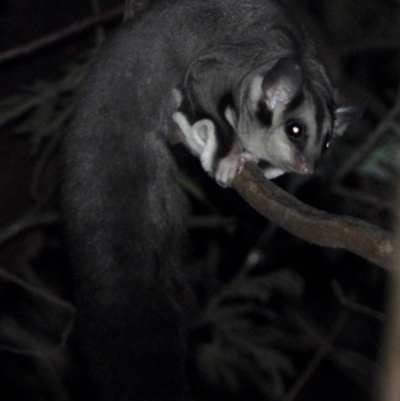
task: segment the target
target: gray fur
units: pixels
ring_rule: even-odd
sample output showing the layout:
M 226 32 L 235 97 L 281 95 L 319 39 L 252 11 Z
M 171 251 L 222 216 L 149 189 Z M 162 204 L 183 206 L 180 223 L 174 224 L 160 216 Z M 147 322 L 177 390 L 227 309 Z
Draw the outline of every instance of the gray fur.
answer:
M 271 163 L 270 177 L 285 171 L 309 172 L 308 168 L 320 157 L 324 134 L 333 128 L 342 132 L 346 114 L 343 107 L 335 123 L 327 103 L 334 103 L 332 86 L 311 42 L 302 29 L 295 26 L 281 2 L 273 0 L 157 0 L 148 9 L 123 26 L 102 48 L 80 94 L 75 116 L 65 141 L 65 181 L 63 189 L 64 208 L 72 251 L 73 276 L 75 281 L 78 313 L 75 335 L 90 377 L 98 391 L 94 396 L 95 400 L 182 401 L 190 399 L 186 377 L 186 334 L 189 327 L 192 302 L 187 287 L 186 268 L 181 253 L 185 246 L 185 227 L 188 212 L 185 198 L 175 180 L 175 166 L 165 143 L 178 132 L 201 161 L 205 169 L 224 185 L 228 185 L 245 160 L 265 160 Z M 309 126 L 309 140 L 298 146 L 283 134 L 283 115 L 289 99 L 274 93 L 270 128 L 256 118 L 256 109 L 265 98 L 264 87 L 274 82 L 263 80 L 282 58 L 294 60 L 301 70 L 302 80 L 295 77 L 297 91 L 304 91 L 304 101 L 287 116 L 303 118 Z M 321 100 L 324 113 L 321 136 L 316 134 L 315 95 Z M 289 84 L 285 89 L 290 91 L 293 75 L 285 76 L 286 67 L 274 75 Z

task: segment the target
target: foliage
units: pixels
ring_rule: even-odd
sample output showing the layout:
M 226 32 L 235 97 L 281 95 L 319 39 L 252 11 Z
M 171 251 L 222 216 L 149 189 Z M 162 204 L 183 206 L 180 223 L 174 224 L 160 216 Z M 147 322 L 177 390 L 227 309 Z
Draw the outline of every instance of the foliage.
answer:
M 0 126 L 4 126 L 8 124 L 12 124 L 14 132 L 18 134 L 31 134 L 31 155 L 36 156 L 40 153 L 46 140 L 50 139 L 54 136 L 59 137 L 61 132 L 71 115 L 74 106 L 73 97 L 76 89 L 83 79 L 88 65 L 92 59 L 92 56 L 86 56 L 81 59 L 64 67 L 64 73 L 58 81 L 38 81 L 26 88 L 10 96 L 0 100 Z
M 292 377 L 296 374 L 296 370 L 287 352 L 280 348 L 280 340 L 285 336 L 283 327 L 280 327 L 282 311 L 292 302 L 299 299 L 303 291 L 303 281 L 296 273 L 286 270 L 281 270 L 267 275 L 256 276 L 240 275 L 231 281 L 220 294 L 213 298 L 203 314 L 197 329 L 198 336 L 203 337 L 203 341 L 199 343 L 196 355 L 196 363 L 200 376 L 216 387 L 225 388 L 220 392 L 228 392 L 233 399 L 243 387 L 250 383 L 252 387 L 251 391 L 257 393 L 263 398 L 270 400 L 278 399 L 284 395 L 286 390 L 285 379 Z

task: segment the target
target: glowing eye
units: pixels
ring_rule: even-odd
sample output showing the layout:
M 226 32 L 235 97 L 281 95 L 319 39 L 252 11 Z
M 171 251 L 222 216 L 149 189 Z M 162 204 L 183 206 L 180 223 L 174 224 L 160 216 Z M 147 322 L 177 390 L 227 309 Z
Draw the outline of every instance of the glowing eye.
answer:
M 289 120 L 285 125 L 285 133 L 290 137 L 296 139 L 300 139 L 303 135 L 305 131 L 304 127 L 302 123 L 298 121 Z
M 329 150 L 332 144 L 332 138 L 328 136 L 325 141 L 323 146 L 323 150 L 325 151 Z

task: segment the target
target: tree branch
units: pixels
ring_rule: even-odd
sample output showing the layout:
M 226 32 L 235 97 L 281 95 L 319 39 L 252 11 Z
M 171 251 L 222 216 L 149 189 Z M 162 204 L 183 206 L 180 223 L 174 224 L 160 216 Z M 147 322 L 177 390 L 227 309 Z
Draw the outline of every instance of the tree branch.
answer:
M 388 317 L 388 321 L 385 328 L 382 357 L 382 368 L 378 383 L 379 399 L 383 401 L 396 401 L 400 399 L 400 307 L 400 293 L 399 289 L 400 283 L 400 210 L 397 206 L 397 227 L 396 250 L 394 255 L 391 275 L 389 275 Z M 398 200 L 400 195 L 400 180 L 398 180 Z
M 132 18 L 137 11 L 144 10 L 149 5 L 150 1 L 148 0 L 126 0 L 125 2 L 124 17 L 124 21 L 128 20 Z
M 69 26 L 58 31 L 52 34 L 48 35 L 24 45 L 19 46 L 1 53 L 0 54 L 0 63 L 4 63 L 21 56 L 28 55 L 42 48 L 58 42 L 92 27 L 98 24 L 116 19 L 122 17 L 124 6 L 119 6 L 112 9 L 89 17 L 80 21 L 74 23 Z
M 305 204 L 264 178 L 262 171 L 253 163 L 247 163 L 240 174 L 236 174 L 232 187 L 256 210 L 265 217 L 291 233 L 306 241 L 321 246 L 345 249 L 358 255 L 369 261 L 387 269 L 391 269 L 391 257 L 393 253 L 393 237 L 390 233 L 362 220 L 348 216 L 340 216 L 326 213 Z

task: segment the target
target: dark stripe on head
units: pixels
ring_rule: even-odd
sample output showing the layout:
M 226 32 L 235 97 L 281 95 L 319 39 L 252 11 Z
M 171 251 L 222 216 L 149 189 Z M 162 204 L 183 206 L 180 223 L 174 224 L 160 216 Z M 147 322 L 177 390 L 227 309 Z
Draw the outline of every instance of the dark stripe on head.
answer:
M 302 47 L 302 46 L 299 42 L 299 40 L 298 35 L 295 35 L 292 29 L 291 29 L 286 25 L 275 23 L 272 28 L 281 34 L 281 33 L 285 34 L 287 38 L 289 38 L 290 43 L 291 43 L 295 44 L 295 48 L 298 49 Z
M 335 114 L 336 104 L 335 106 L 334 101 L 331 97 L 326 103 L 326 104 L 331 121 L 331 123 L 332 129 L 335 119 Z
M 313 99 L 313 101 L 315 105 L 315 109 L 316 131 L 316 138 L 319 143 L 320 143 L 323 132 L 323 125 L 325 117 L 325 112 L 324 101 L 320 98 L 318 93 L 314 90 L 314 88 L 310 85 L 308 89 Z
M 227 107 L 230 107 L 234 109 L 235 111 L 234 101 L 233 96 L 231 92 L 228 92 L 219 100 L 217 105 L 220 115 L 223 116 L 225 111 Z
M 301 92 L 293 98 L 288 104 L 285 109 L 284 114 L 285 112 L 285 116 L 287 116 L 292 113 L 304 103 L 305 99 L 304 93 L 302 92 Z
M 272 111 L 269 110 L 267 106 L 265 101 L 258 101 L 257 106 L 256 117 L 258 118 L 259 122 L 263 124 L 266 128 L 269 128 L 272 124 Z

